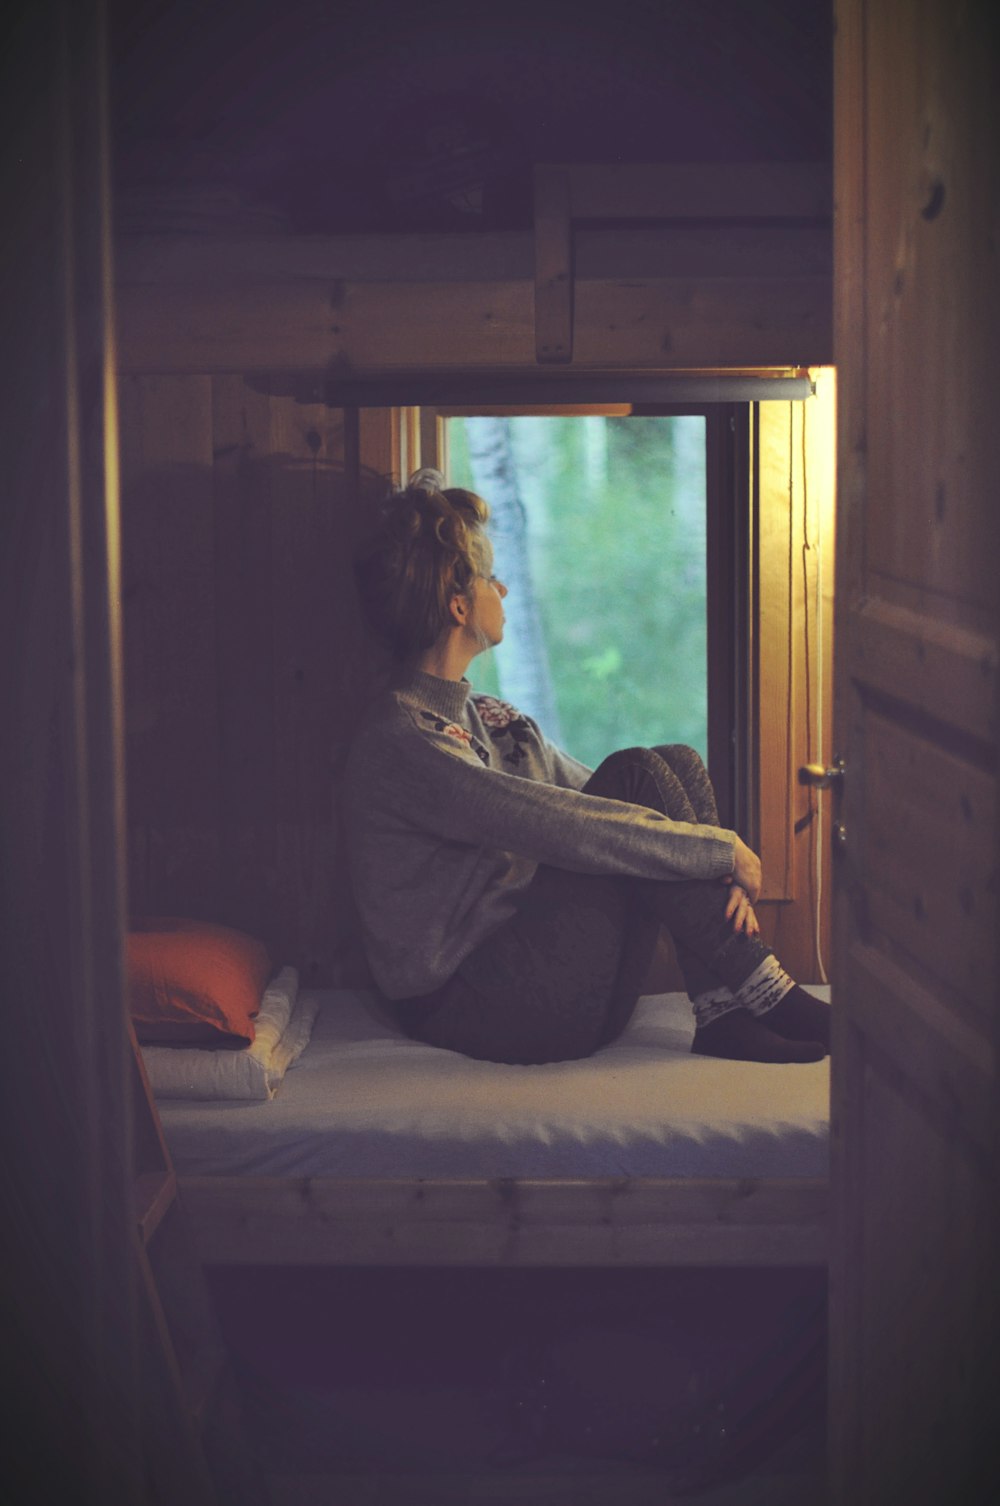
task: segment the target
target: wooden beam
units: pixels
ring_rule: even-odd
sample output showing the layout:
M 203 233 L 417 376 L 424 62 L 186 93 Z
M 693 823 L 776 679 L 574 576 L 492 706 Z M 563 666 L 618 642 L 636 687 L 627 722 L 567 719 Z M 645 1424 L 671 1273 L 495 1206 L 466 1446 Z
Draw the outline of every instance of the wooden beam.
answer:
M 821 1179 L 743 1180 L 722 1179 L 467 1180 L 191 1177 L 181 1179 L 181 1198 L 203 1261 L 213 1264 L 246 1264 L 548 1266 L 730 1266 L 823 1265 L 826 1258 L 826 1182 Z
M 119 360 L 123 372 L 319 372 L 342 377 L 404 371 L 432 372 L 456 368 L 512 374 L 537 372 L 535 276 L 531 235 L 460 237 L 462 249 L 440 237 L 341 238 L 214 239 L 185 244 L 162 237 L 123 240 L 118 255 Z M 578 231 L 574 240 L 572 369 L 794 368 L 828 363 L 831 357 L 831 285 L 827 236 L 814 228 L 726 227 L 710 233 L 704 226 Z M 359 238 L 372 252 L 365 263 Z

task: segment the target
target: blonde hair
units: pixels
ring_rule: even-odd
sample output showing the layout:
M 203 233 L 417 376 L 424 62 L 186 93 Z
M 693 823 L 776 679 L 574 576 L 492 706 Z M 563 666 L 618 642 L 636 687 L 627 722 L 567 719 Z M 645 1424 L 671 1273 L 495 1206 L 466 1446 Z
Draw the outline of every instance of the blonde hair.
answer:
M 490 514 L 487 503 L 476 494 L 461 488 L 446 488 L 441 472 L 425 469 L 415 472 L 406 487 L 391 494 L 381 506 L 372 530 L 355 559 L 355 580 L 366 619 L 395 657 L 404 661 L 431 647 L 451 621 L 450 604 L 455 594 L 469 594 L 491 553 L 483 530 Z

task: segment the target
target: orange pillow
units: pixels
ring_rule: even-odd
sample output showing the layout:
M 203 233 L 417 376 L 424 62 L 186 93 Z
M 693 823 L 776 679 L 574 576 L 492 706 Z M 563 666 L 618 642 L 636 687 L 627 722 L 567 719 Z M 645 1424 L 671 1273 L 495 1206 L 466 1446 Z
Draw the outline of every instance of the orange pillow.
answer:
M 138 1040 L 145 1043 L 245 1047 L 255 1039 L 254 1021 L 271 974 L 270 958 L 263 943 L 241 932 L 218 925 L 184 919 L 142 917 L 131 922 L 126 953 L 130 1011 Z

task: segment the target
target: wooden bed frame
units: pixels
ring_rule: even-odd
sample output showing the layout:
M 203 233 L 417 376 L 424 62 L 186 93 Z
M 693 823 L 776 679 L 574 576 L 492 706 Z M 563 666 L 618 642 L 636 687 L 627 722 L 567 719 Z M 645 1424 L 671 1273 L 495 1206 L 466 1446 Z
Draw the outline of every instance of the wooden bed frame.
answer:
M 199 1255 L 206 1265 L 625 1267 L 706 1266 L 733 1267 L 824 1266 L 827 1259 L 828 1182 L 825 1178 L 775 1179 L 375 1179 L 220 1177 L 180 1177 L 180 1195 Z

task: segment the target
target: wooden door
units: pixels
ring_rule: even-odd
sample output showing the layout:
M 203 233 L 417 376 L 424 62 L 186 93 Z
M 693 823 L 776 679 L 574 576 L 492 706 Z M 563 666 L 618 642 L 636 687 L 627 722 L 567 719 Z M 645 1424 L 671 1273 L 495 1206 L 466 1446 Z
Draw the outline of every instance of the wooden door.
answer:
M 840 811 L 844 840 L 836 870 L 835 1030 L 832 1055 L 834 1228 L 831 1264 L 831 1464 L 837 1503 L 963 1503 L 992 1499 L 996 1421 L 997 1161 L 997 697 L 998 433 L 992 398 L 1000 272 L 990 219 L 996 170 L 995 19 L 989 5 L 935 0 L 844 0 L 837 5 L 835 298 L 839 405 L 839 508 L 836 738 L 847 769 Z

